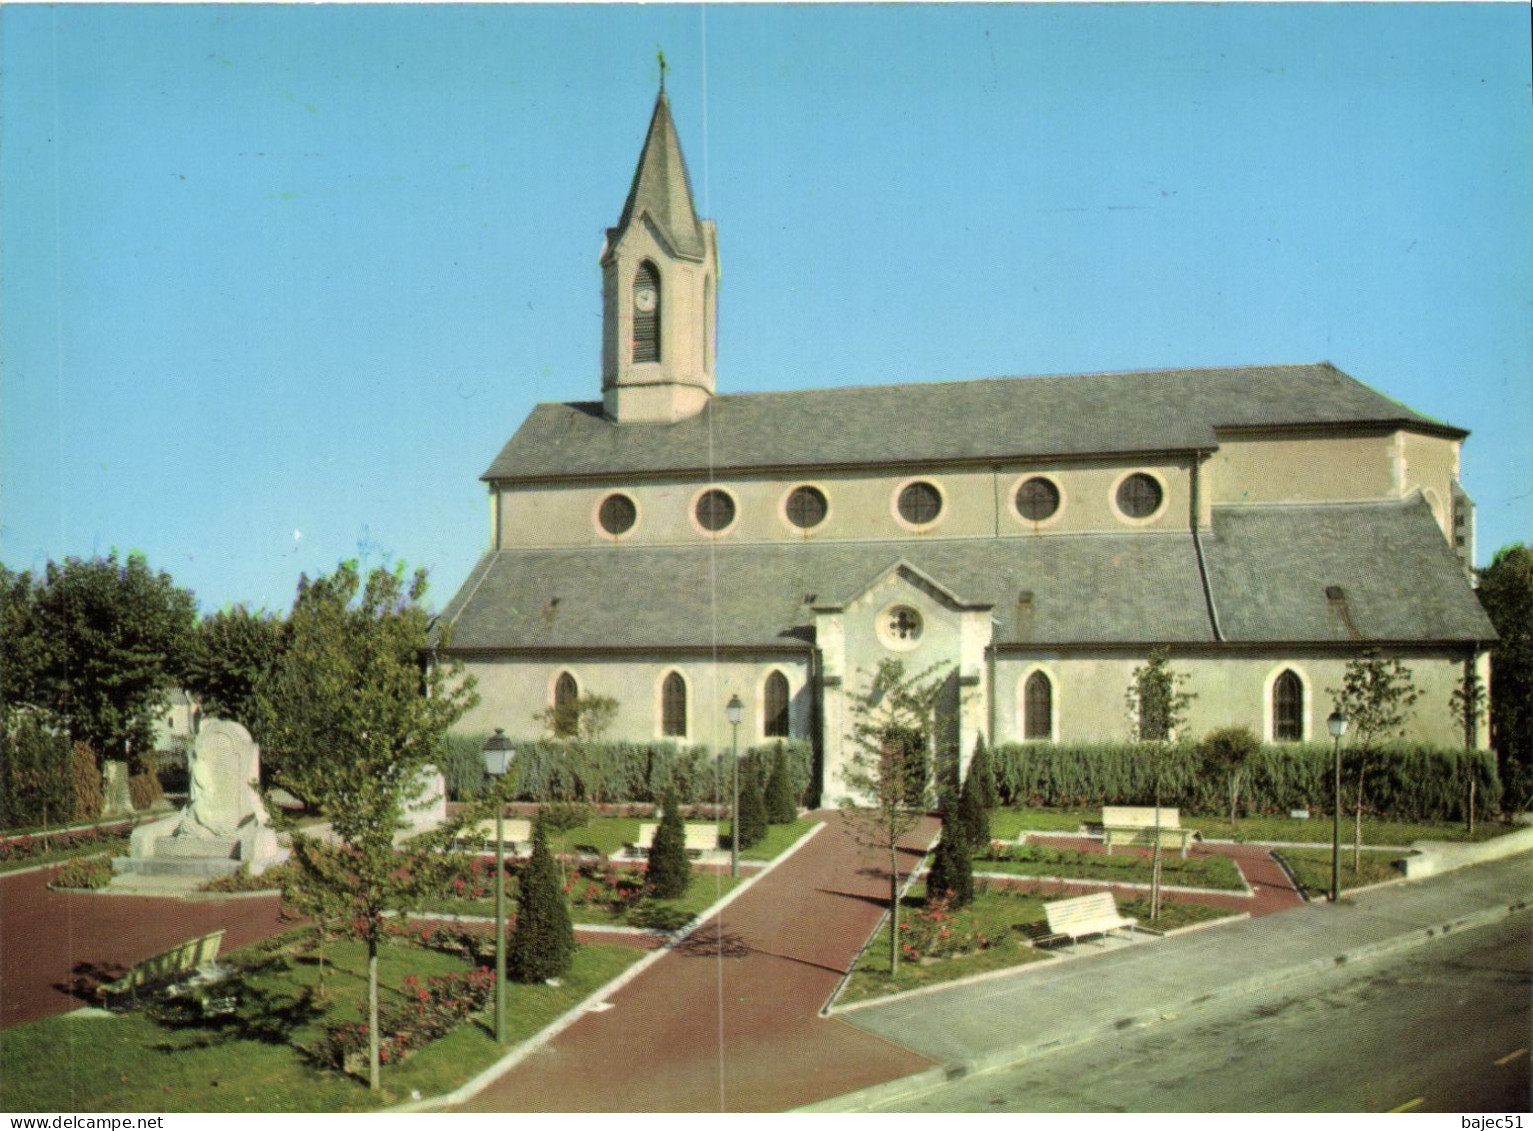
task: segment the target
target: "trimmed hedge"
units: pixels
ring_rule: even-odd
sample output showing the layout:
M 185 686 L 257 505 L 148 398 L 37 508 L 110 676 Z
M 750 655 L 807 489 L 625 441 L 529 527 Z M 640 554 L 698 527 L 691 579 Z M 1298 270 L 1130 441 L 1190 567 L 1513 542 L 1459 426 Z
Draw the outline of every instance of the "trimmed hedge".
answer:
M 660 803 L 667 788 L 674 788 L 679 802 L 686 806 L 730 797 L 729 752 L 714 753 L 709 747 L 684 747 L 673 743 L 581 742 L 512 738 L 516 752 L 517 799 L 528 801 L 573 800 L 604 804 L 619 802 Z M 451 735 L 445 742 L 439 760 L 450 800 L 467 800 L 477 795 L 483 787 L 482 749 L 485 735 Z M 741 752 L 742 774 L 753 768 L 770 767 L 779 743 L 785 752 L 790 790 L 796 803 L 802 801 L 811 783 L 811 747 L 803 740 L 777 740 Z
M 1153 800 L 1153 776 L 1144 751 L 1131 745 L 1102 743 L 1065 745 L 1039 744 L 997 746 L 991 753 L 1003 798 L 1008 804 L 1086 808 L 1108 804 L 1149 805 Z M 1481 814 L 1498 811 L 1502 790 L 1493 753 L 1396 742 L 1378 749 L 1370 758 L 1364 778 L 1365 811 L 1378 816 L 1410 821 L 1453 821 L 1466 819 L 1470 775 L 1477 780 L 1476 810 Z M 1333 754 L 1331 745 L 1264 744 L 1249 763 L 1241 787 L 1241 808 L 1247 814 L 1279 814 L 1296 808 L 1325 809 L 1332 792 Z M 1194 812 L 1220 815 L 1228 810 L 1223 778 L 1202 773 L 1195 744 L 1162 748 L 1161 804 Z M 1343 747 L 1343 804 L 1356 789 L 1356 752 Z

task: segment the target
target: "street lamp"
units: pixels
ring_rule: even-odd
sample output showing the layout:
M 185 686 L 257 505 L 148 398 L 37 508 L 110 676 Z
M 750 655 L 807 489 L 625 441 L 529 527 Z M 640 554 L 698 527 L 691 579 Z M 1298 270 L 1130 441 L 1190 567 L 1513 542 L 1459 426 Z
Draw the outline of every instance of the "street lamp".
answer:
M 496 929 L 495 972 L 495 1034 L 498 1045 L 506 1042 L 505 989 L 506 970 L 505 965 L 506 943 L 505 929 L 504 852 L 503 821 L 504 807 L 503 784 L 517 753 L 501 728 L 496 728 L 494 734 L 487 739 L 482 750 L 486 774 L 494 780 L 493 786 L 496 816 L 496 864 L 495 907 Z
M 731 842 L 731 876 L 738 876 L 739 846 L 740 834 L 738 732 L 743 715 L 743 704 L 737 694 L 733 694 L 726 706 L 726 716 L 732 728 L 733 770 L 733 792 Z
M 1330 900 L 1333 904 L 1339 900 L 1339 870 L 1341 791 L 1341 773 L 1340 742 L 1347 729 L 1348 719 L 1338 707 L 1327 719 L 1327 728 L 1333 739 L 1334 768 L 1333 791 L 1333 833 Z

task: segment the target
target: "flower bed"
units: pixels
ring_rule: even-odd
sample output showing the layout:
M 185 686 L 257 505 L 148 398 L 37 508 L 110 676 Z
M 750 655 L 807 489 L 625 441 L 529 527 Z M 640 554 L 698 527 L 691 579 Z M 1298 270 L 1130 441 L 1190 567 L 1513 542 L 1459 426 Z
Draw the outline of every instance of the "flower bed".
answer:
M 495 979 L 492 971 L 478 966 L 472 969 L 428 977 L 423 981 L 415 975 L 406 976 L 401 986 L 402 1000 L 384 1003 L 379 1010 L 379 1059 L 382 1064 L 397 1064 L 419 1048 L 447 1034 L 469 1016 L 486 1008 L 493 994 Z M 325 1026 L 322 1037 L 309 1049 L 317 1064 L 357 1075 L 366 1074 L 369 1039 L 365 1000 L 358 1005 L 365 1019 L 360 1022 L 333 1022 Z
M 112 850 L 127 845 L 132 826 L 130 822 L 45 833 L 30 833 L 0 839 L 0 872 L 92 852 Z
M 975 856 L 974 871 L 1024 876 L 1092 880 L 1111 883 L 1141 884 L 1150 882 L 1152 862 L 1148 853 L 1134 850 L 1110 856 L 1100 852 L 1032 845 L 1021 845 L 994 842 Z M 1193 855 L 1183 860 L 1176 852 L 1163 850 L 1161 856 L 1162 883 L 1172 886 L 1233 891 L 1243 890 L 1244 885 L 1234 861 L 1219 855 Z

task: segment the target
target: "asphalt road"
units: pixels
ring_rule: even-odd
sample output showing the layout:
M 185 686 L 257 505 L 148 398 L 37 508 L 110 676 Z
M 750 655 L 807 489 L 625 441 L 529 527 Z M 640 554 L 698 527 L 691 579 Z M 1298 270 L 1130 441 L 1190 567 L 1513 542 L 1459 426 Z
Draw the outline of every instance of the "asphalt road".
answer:
M 885 1110 L 917 1112 L 1385 1112 L 1392 1111 L 1484 1113 L 1530 1111 L 1530 1022 L 1533 1018 L 1533 913 L 1525 912 L 1474 930 L 1457 933 L 1401 954 L 1338 969 L 1321 976 L 1004 1069 L 973 1076 L 889 1105 Z

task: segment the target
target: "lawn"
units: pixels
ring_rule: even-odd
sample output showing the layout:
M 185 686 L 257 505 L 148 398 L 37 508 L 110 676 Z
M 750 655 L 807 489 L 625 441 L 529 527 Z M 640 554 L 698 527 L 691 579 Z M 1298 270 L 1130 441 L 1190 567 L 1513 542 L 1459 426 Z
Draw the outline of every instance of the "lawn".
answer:
M 1401 852 L 1385 850 L 1364 850 L 1360 857 L 1358 870 L 1353 871 L 1353 854 L 1349 845 L 1344 844 L 1340 856 L 1339 880 L 1342 892 L 1401 878 L 1404 873 L 1393 865 L 1401 858 Z M 1331 849 L 1285 848 L 1274 853 L 1288 866 L 1307 898 L 1322 898 L 1328 895 L 1331 887 Z
M 748 877 L 731 877 L 727 873 L 694 871 L 686 892 L 681 898 L 666 900 L 647 898 L 627 904 L 585 901 L 581 896 L 588 884 L 575 873 L 571 872 L 570 911 L 575 926 L 590 925 L 653 927 L 669 930 L 680 926 L 721 898 Z M 418 911 L 460 915 L 494 916 L 494 901 L 492 897 L 462 899 L 446 897 L 423 901 Z M 515 909 L 515 880 L 508 884 L 507 909 L 512 913 Z M 632 872 L 635 883 L 641 879 L 639 872 Z
M 964 954 L 909 962 L 902 957 L 896 976 L 889 975 L 889 925 L 885 923 L 861 957 L 836 1000 L 842 1005 L 1042 960 L 1049 952 L 1033 947 L 1029 941 L 1046 931 L 1045 899 L 1055 897 L 999 886 L 987 886 L 980 882 L 973 905 L 953 914 L 949 937 L 980 936 L 986 944 Z M 1165 901 L 1155 929 L 1166 930 L 1226 917 L 1234 913 L 1198 905 Z M 924 885 L 916 885 L 902 903 L 902 936 L 921 933 L 920 914 L 925 906 Z M 1148 924 L 1148 901 L 1128 900 L 1119 905 L 1122 914 Z
M 1041 845 L 1025 845 L 983 850 L 974 860 L 974 870 L 978 872 L 1088 880 L 1132 884 L 1151 883 L 1152 862 L 1148 853 L 1137 850 L 1122 851 L 1114 855 Z M 1176 851 L 1163 849 L 1161 857 L 1161 883 L 1172 886 L 1228 891 L 1243 891 L 1245 885 L 1234 862 L 1226 856 L 1193 855 L 1183 860 Z
M 1331 823 L 1323 813 L 1314 812 L 1308 820 L 1280 816 L 1241 816 L 1232 832 L 1227 816 L 1182 814 L 1178 817 L 1180 825 L 1198 830 L 1206 839 L 1232 839 L 1247 843 L 1330 843 Z M 1478 822 L 1472 836 L 1462 822 L 1397 822 L 1365 817 L 1362 825 L 1364 845 L 1404 846 L 1421 839 L 1461 842 L 1486 840 L 1515 830 L 1517 826 L 1495 822 Z M 1078 809 L 999 809 L 991 814 L 992 838 L 1013 841 L 1026 831 L 1078 833 L 1081 827 L 1100 824 L 1101 807 Z M 1352 820 L 1344 814 L 1343 825 L 1350 830 Z
M 627 845 L 638 842 L 640 818 L 595 817 L 586 825 L 550 838 L 550 847 L 554 852 L 617 857 L 623 854 Z M 817 822 L 800 819 L 790 824 L 769 826 L 767 834 L 763 841 L 741 852 L 742 860 L 769 861 L 795 842 Z M 729 821 L 723 820 L 718 822 L 690 821 L 686 824 L 714 825 L 718 831 L 720 848 L 727 852 L 729 845 Z M 656 824 L 656 818 L 646 818 L 641 823 Z
M 174 1028 L 159 1024 L 141 1012 L 108 1017 L 57 1017 L 8 1029 L 0 1046 L 0 1106 L 12 1111 L 361 1111 L 406 1101 L 414 1090 L 427 1097 L 459 1086 L 506 1052 L 494 1043 L 488 1017 L 475 1017 L 397 1066 L 384 1067 L 382 1093 L 372 1095 L 362 1081 L 309 1065 L 295 1046 L 315 1040 L 325 1019 L 357 1020 L 365 986 L 365 950 L 358 944 L 330 944 L 329 1000 L 315 1003 L 306 993 L 318 976 L 313 959 L 288 947 L 268 954 L 255 947 L 235 956 L 246 968 L 238 1013 L 218 1028 Z M 524 1041 L 644 955 L 631 948 L 589 946 L 579 948 L 574 967 L 559 987 L 510 985 L 507 1012 L 510 1043 Z M 389 946 L 380 955 L 380 976 L 386 994 L 396 995 L 406 975 L 428 976 L 467 968 L 461 958 L 411 947 Z

